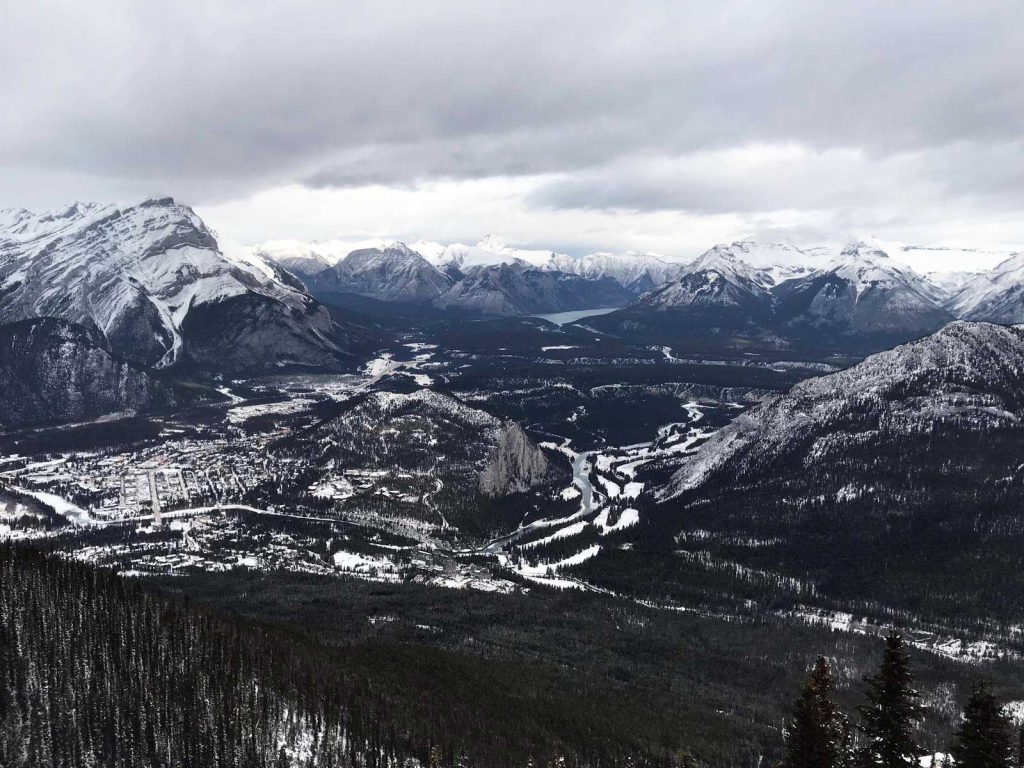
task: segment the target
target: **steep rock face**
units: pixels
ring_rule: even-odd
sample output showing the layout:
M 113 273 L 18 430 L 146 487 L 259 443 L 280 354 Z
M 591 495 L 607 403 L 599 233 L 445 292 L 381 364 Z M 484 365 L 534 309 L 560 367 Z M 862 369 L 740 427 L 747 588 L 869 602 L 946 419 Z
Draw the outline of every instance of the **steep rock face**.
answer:
M 835 460 L 847 448 L 880 438 L 881 433 L 912 434 L 944 422 L 972 425 L 973 429 L 1019 422 L 1024 411 L 1024 328 L 958 321 L 923 339 L 871 356 L 847 370 L 802 382 L 785 395 L 773 397 L 718 432 L 676 472 L 663 495 L 669 497 L 696 487 L 716 475 L 728 476 L 733 482 L 768 473 L 775 462 L 796 463 L 805 468 Z
M 307 281 L 310 288 L 316 291 L 347 292 L 387 301 L 416 302 L 429 302 L 452 287 L 453 279 L 428 262 L 425 258 L 402 243 L 397 243 L 390 247 L 355 250 L 349 254 L 335 266 L 320 271 Z
M 517 264 L 503 264 L 497 266 L 476 268 L 467 272 L 463 279 L 436 300 L 435 304 L 442 308 L 507 316 L 555 312 L 624 305 L 630 298 L 628 291 L 611 278 L 588 280 L 578 276 L 525 267 Z
M 480 490 L 485 494 L 491 496 L 500 496 L 525 491 L 544 481 L 549 469 L 547 460 L 541 450 L 533 444 L 519 425 L 514 422 L 504 422 L 497 432 L 497 441 L 488 465 L 480 475 Z
M 0 426 L 11 428 L 37 424 L 87 420 L 113 414 L 127 414 L 179 405 L 200 400 L 209 395 L 205 391 L 173 384 L 155 378 L 143 370 L 111 354 L 102 347 L 103 339 L 94 331 L 55 318 L 40 318 L 0 325 Z
M 285 360 L 297 360 L 310 366 L 337 363 L 343 343 L 328 313 L 286 271 L 250 253 L 224 255 L 212 234 L 192 211 L 166 197 L 127 207 L 78 203 L 64 210 L 39 215 L 8 212 L 0 218 L 0 322 L 45 316 L 58 317 L 98 331 L 113 352 L 143 364 L 157 367 L 208 362 L 217 370 L 232 372 L 272 369 Z M 239 305 L 264 307 L 259 314 L 261 343 L 254 358 L 233 354 L 233 346 L 215 341 L 217 329 L 223 325 L 239 333 L 251 312 L 238 313 Z M 202 331 L 198 337 L 183 330 Z

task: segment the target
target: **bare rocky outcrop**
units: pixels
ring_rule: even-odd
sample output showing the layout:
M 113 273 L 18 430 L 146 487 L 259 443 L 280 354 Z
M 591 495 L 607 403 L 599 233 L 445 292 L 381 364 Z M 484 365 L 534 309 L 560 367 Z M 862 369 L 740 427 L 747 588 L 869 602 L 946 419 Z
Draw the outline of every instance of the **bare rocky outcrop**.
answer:
M 480 476 L 480 491 L 488 495 L 496 496 L 525 491 L 543 482 L 548 472 L 548 462 L 541 449 L 535 446 L 520 426 L 514 422 L 503 422 L 498 431 L 497 442 L 487 466 Z

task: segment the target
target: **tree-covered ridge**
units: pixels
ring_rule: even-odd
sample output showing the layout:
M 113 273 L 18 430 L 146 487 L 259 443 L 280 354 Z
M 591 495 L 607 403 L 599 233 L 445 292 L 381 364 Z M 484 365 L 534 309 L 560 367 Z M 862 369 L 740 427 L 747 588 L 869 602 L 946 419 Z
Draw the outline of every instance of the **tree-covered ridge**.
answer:
M 382 659 L 347 657 L 301 636 L 201 610 L 104 571 L 26 550 L 0 546 L 0 766 L 136 767 L 215 766 L 257 768 L 264 766 L 514 766 L 560 764 L 571 766 L 673 765 L 681 755 L 648 752 L 640 743 L 632 747 L 585 729 L 584 721 L 556 720 L 540 706 L 532 716 L 509 680 L 509 694 L 501 701 L 481 701 L 472 709 L 451 705 L 425 687 L 417 696 L 395 693 L 386 670 L 366 674 Z M 409 655 L 410 663 L 445 664 L 446 656 Z M 448 674 L 467 678 L 472 670 L 450 669 Z M 508 714 L 505 723 L 497 715 L 499 706 Z
M 1011 721 L 984 679 L 973 681 L 950 752 L 930 755 L 919 743 L 919 724 L 925 713 L 920 694 L 915 688 L 902 635 L 893 630 L 886 638 L 883 658 L 876 674 L 866 677 L 866 702 L 857 708 L 859 719 L 856 736 L 852 739 L 847 719 L 837 706 L 831 668 L 825 657 L 819 657 L 794 707 L 793 717 L 785 732 L 784 757 L 778 768 L 908 768 L 912 766 L 942 764 L 947 768 L 1020 768 L 1019 759 L 1015 765 L 1011 734 Z M 1016 755 L 1024 755 L 1024 733 L 1022 729 Z

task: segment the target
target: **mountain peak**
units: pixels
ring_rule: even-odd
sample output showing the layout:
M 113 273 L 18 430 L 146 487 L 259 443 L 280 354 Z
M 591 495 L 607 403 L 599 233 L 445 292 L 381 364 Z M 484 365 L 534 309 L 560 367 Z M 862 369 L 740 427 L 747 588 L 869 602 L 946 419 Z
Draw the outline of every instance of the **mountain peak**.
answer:
M 487 234 L 477 242 L 477 247 L 495 253 L 501 253 L 508 252 L 513 250 L 503 238 L 492 234 Z

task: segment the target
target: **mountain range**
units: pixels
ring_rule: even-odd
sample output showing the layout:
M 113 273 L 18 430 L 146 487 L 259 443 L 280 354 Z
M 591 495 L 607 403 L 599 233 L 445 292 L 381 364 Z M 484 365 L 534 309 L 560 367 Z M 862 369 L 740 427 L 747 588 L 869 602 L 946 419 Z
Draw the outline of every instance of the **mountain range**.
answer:
M 456 257 L 439 260 L 435 254 L 434 263 L 405 244 L 397 242 L 374 248 L 365 248 L 351 252 L 333 266 L 328 266 L 312 274 L 304 273 L 300 275 L 314 295 L 350 294 L 394 302 L 428 304 L 442 309 L 496 316 L 511 316 L 626 305 L 632 298 L 631 292 L 613 277 L 602 275 L 584 276 L 536 266 L 518 256 L 505 260 L 501 256 L 491 264 L 462 251 L 455 251 Z
M 957 318 L 1009 322 L 1024 321 L 1024 256 L 1011 256 L 987 272 L 933 272 L 921 275 L 900 260 L 932 253 L 948 258 L 950 249 L 854 242 L 836 254 L 825 248 L 802 249 L 785 244 L 744 241 L 715 246 L 688 263 L 647 254 L 596 253 L 580 256 L 511 247 L 491 235 L 472 246 L 390 242 L 342 255 L 335 240 L 318 252 L 316 244 L 294 245 L 272 257 L 295 272 L 315 293 L 330 290 L 389 300 L 426 302 L 438 307 L 494 315 L 519 315 L 621 306 L 621 311 L 584 321 L 599 331 L 642 341 L 687 344 L 711 339 L 717 347 L 726 339 L 781 348 L 859 349 L 876 350 L 926 334 Z M 962 256 L 994 257 L 993 252 L 958 251 Z M 266 248 L 254 252 L 272 256 Z
M 755 266 L 746 258 L 751 249 L 744 243 L 714 247 L 687 267 L 687 274 L 644 295 L 623 310 L 585 321 L 597 330 L 639 340 L 705 347 L 709 344 L 738 348 L 754 344 L 772 348 L 813 350 L 817 352 L 851 351 L 859 353 L 875 351 L 925 335 L 960 317 L 1008 322 L 1024 318 L 1024 308 L 1014 305 L 1015 277 L 1023 276 L 1013 270 L 1014 259 L 990 273 L 979 275 L 953 293 L 905 266 L 877 247 L 860 241 L 844 248 L 838 255 L 825 259 L 816 254 L 811 264 L 792 259 L 769 267 Z

